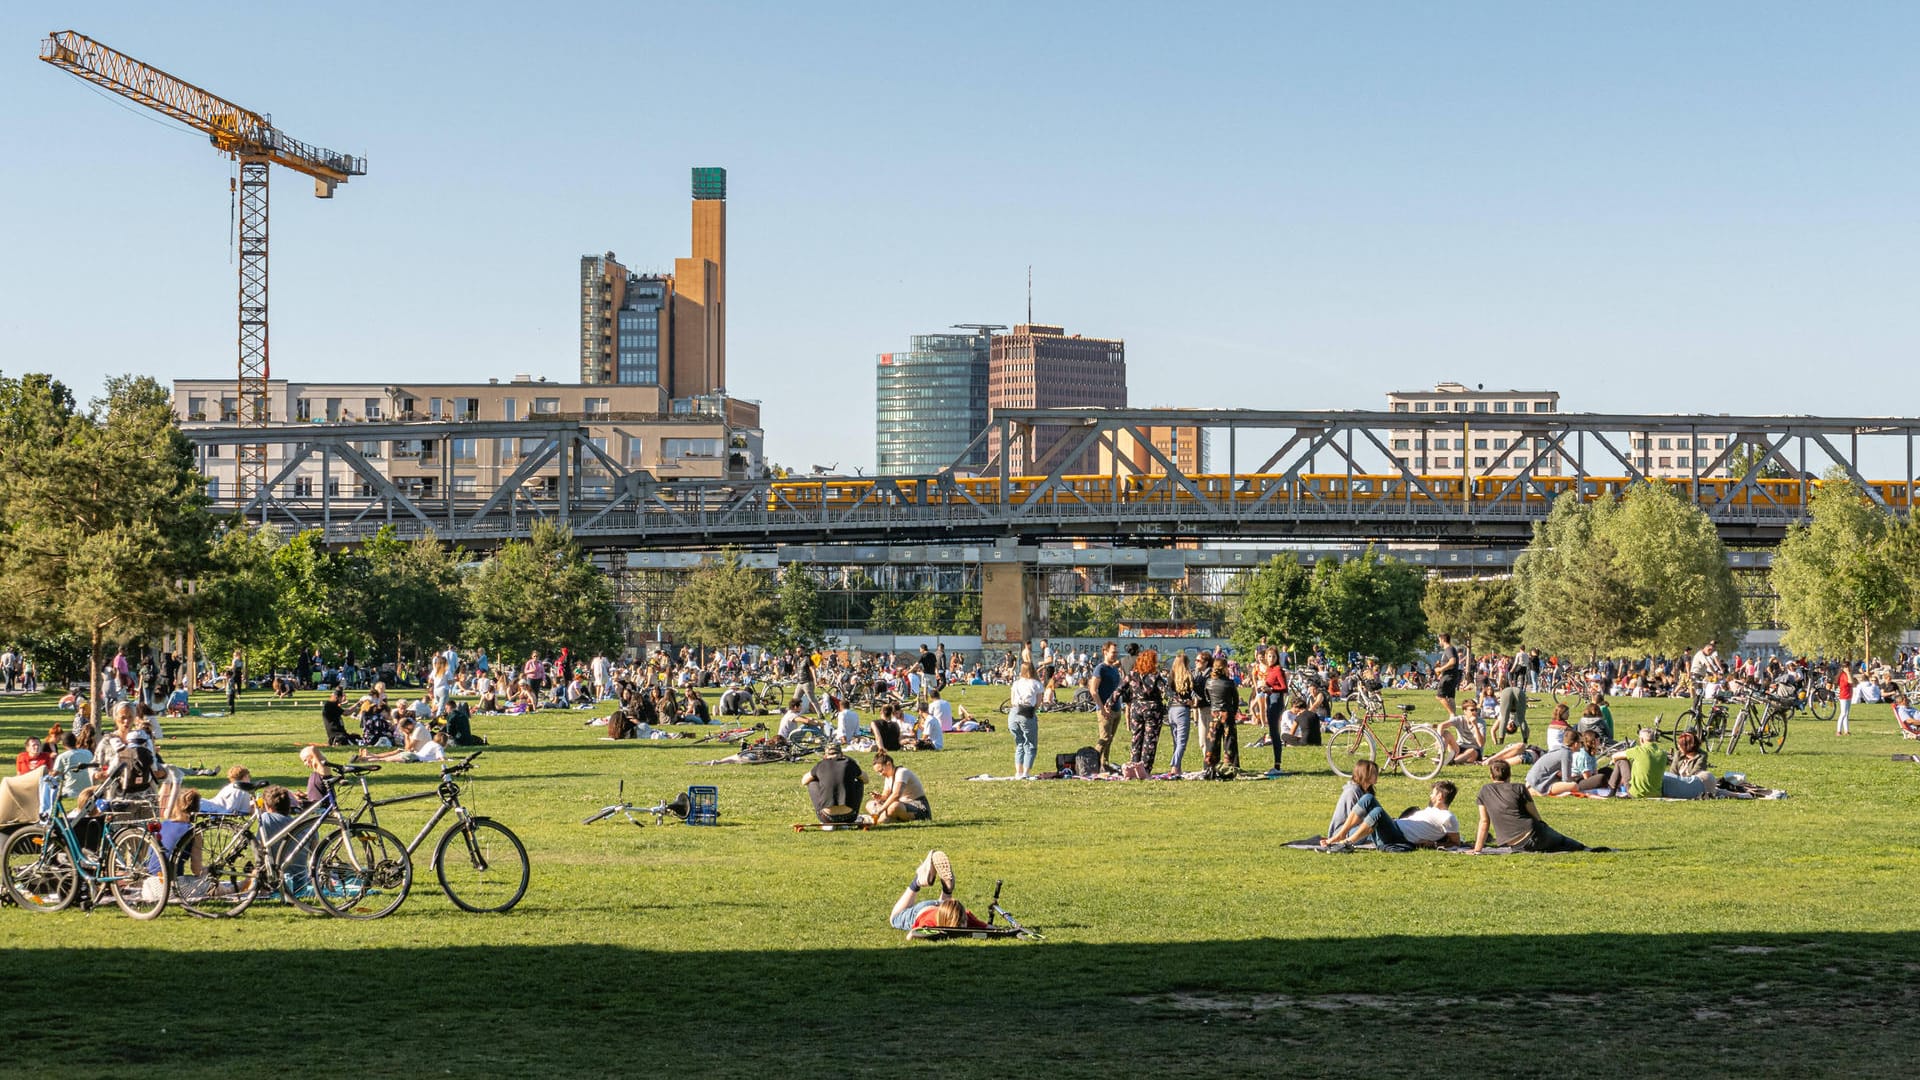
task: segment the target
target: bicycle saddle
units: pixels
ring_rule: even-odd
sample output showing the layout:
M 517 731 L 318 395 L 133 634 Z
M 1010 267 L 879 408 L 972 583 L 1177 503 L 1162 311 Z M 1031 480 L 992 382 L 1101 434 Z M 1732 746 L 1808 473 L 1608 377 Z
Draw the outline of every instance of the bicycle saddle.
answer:
M 236 781 L 234 785 L 244 791 L 253 792 L 271 786 L 271 782 L 262 780 L 249 780 L 245 781 Z
M 1416 704 L 1407 704 L 1402 707 L 1405 713 L 1410 714 L 1414 712 L 1416 708 Z
M 344 775 L 365 774 L 376 772 L 380 770 L 381 766 L 377 764 L 334 764 L 330 766 Z

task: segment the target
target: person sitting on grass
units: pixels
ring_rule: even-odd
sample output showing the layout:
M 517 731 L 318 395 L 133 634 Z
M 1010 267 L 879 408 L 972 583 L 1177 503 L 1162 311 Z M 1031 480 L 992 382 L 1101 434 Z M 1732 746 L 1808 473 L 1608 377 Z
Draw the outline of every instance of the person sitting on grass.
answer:
M 17 776 L 50 766 L 54 756 L 48 749 L 44 741 L 38 737 L 29 737 L 25 742 L 23 752 L 17 755 L 16 762 Z
M 1657 798 L 1662 796 L 1662 781 L 1668 762 L 1668 754 L 1658 746 L 1658 733 L 1654 728 L 1639 728 L 1637 744 L 1628 750 L 1613 755 L 1613 781 L 1618 796 L 1637 798 Z
M 1487 765 L 1491 782 L 1482 786 L 1476 800 L 1479 814 L 1474 851 L 1479 854 L 1485 847 L 1490 835 L 1498 845 L 1522 851 L 1542 853 L 1584 851 L 1586 846 L 1559 833 L 1544 822 L 1535 805 L 1532 792 L 1523 784 L 1511 783 L 1511 766 L 1505 761 L 1493 761 Z
M 302 747 L 299 752 L 299 759 L 304 766 L 310 770 L 304 798 L 299 800 L 300 809 L 304 809 L 319 803 L 326 796 L 328 776 L 328 762 L 318 745 L 309 744 Z
M 1718 784 L 1710 769 L 1710 763 L 1695 731 L 1687 730 L 1677 733 L 1675 737 L 1676 748 L 1671 760 L 1669 770 L 1662 774 L 1661 788 L 1664 798 L 1710 798 L 1717 792 Z
M 861 731 L 859 714 L 849 704 L 837 697 L 830 697 L 830 707 L 835 710 L 835 728 L 833 733 L 835 740 L 843 744 L 859 739 Z
M 1408 851 L 1411 845 L 1401 832 L 1395 819 L 1388 815 L 1375 796 L 1374 789 L 1379 774 L 1377 765 L 1371 760 L 1363 759 L 1355 762 L 1350 783 L 1358 792 L 1345 818 L 1337 828 L 1331 829 L 1320 845 L 1324 849 L 1338 848 L 1349 851 L 1354 844 L 1369 840 L 1381 851 Z
M 1573 767 L 1574 746 L 1568 728 L 1562 728 L 1564 740 L 1557 748 L 1549 749 L 1536 760 L 1526 774 L 1525 786 L 1535 794 L 1552 796 L 1576 792 L 1578 788 L 1578 776 Z
M 239 785 L 252 781 L 250 771 L 244 766 L 235 765 L 229 769 L 227 775 L 229 782 L 214 795 L 202 798 L 198 812 L 214 814 L 245 814 L 252 808 L 253 800 L 252 793 Z
M 950 861 L 943 851 L 930 851 L 916 871 L 914 877 L 895 904 L 889 918 L 890 925 L 895 929 L 908 932 L 922 927 L 950 927 L 983 928 L 990 925 L 975 916 L 953 897 L 955 880 Z M 921 890 L 936 884 L 940 886 L 939 899 L 920 899 Z
M 776 727 L 776 737 L 783 741 L 787 740 L 795 730 L 809 723 L 809 719 L 802 710 L 802 699 L 795 695 L 790 700 Z
M 884 781 L 883 790 L 868 801 L 867 814 L 874 824 L 928 820 L 932 817 L 928 795 L 921 781 L 912 770 L 899 767 L 885 750 L 875 751 L 872 763 L 874 770 Z
M 347 733 L 344 722 L 345 712 L 343 704 L 345 692 L 343 687 L 336 686 L 321 707 L 323 730 L 328 746 L 351 745 L 353 739 Z
M 707 725 L 712 723 L 711 709 L 697 689 L 688 688 L 685 693 L 685 703 L 679 719 L 679 723 Z
M 720 697 L 720 712 L 723 717 L 739 717 L 749 715 L 752 710 L 752 694 L 738 683 L 730 683 Z
M 839 744 L 830 744 L 801 781 L 802 786 L 807 788 L 817 819 L 824 824 L 851 824 L 857 820 L 865 789 L 865 778 L 858 764 L 847 757 Z

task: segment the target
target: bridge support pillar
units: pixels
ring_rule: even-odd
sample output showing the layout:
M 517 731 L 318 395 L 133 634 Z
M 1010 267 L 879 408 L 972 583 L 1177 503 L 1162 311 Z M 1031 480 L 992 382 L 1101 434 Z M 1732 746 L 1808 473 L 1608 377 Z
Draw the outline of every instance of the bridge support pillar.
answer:
M 1028 575 L 1026 567 L 1019 563 L 988 563 L 982 566 L 982 640 L 984 649 L 1017 648 L 1028 641 L 1038 624 L 1039 612 L 1037 583 Z

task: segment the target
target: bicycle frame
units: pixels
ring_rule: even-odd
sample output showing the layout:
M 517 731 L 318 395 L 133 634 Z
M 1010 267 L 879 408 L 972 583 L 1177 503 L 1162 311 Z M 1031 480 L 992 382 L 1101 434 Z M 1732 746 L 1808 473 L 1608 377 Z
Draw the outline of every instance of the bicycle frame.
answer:
M 412 840 L 404 846 L 410 859 L 437 826 L 452 813 L 457 823 L 463 823 L 473 816 L 459 801 L 456 782 L 443 770 L 440 784 L 432 790 L 380 799 L 372 798 L 368 773 L 355 774 L 364 795 L 364 802 L 347 821 L 352 824 L 359 824 L 364 816 L 368 824 L 379 826 L 377 808 L 439 796 L 442 801 Z M 454 787 L 453 793 L 448 792 L 449 785 Z
M 52 805 L 43 811 L 40 818 L 50 840 L 56 835 L 73 860 L 75 872 L 80 880 L 90 885 L 109 885 L 123 876 L 105 873 L 105 863 L 99 854 L 90 853 L 80 842 L 68 819 L 64 796 L 57 781 L 65 777 L 46 777 L 42 783 L 53 787 Z M 103 817 L 102 843 L 104 852 L 110 825 Z M 45 860 L 52 851 L 53 844 L 43 844 L 40 860 Z

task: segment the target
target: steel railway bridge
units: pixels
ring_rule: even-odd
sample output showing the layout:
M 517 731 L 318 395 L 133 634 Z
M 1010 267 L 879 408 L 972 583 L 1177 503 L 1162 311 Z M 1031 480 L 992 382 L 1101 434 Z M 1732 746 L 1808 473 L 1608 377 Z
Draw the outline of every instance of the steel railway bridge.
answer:
M 267 428 L 189 425 L 184 432 L 206 459 L 233 455 L 229 448 L 267 446 L 267 482 L 241 502 L 228 491 L 213 509 L 291 530 L 320 529 L 329 543 L 352 544 L 391 524 L 403 538 L 429 534 L 481 549 L 526 534 L 535 521 L 564 522 L 589 547 L 633 551 L 822 544 L 1091 541 L 1155 547 L 1183 541 L 1362 542 L 1517 545 L 1559 497 L 1605 498 L 1651 475 L 1702 507 L 1728 542 L 1768 544 L 1803 519 L 1820 476 L 1836 466 L 1896 514 L 1911 511 L 1918 419 L 1773 416 L 1437 413 L 1159 409 L 1059 409 L 999 412 L 978 439 L 994 450 L 988 468 L 974 475 L 951 467 L 927 476 L 668 481 L 622 466 L 595 441 L 593 421 L 310 423 Z M 1416 470 L 1414 453 L 1393 444 L 1459 436 L 1463 448 L 1476 432 L 1499 432 L 1503 444 L 1460 459 L 1472 468 Z M 1211 468 L 1189 475 L 1153 444 L 1151 428 L 1199 427 L 1211 449 Z M 1684 476 L 1646 467 L 1658 439 L 1689 447 Z M 456 443 L 503 447 L 498 461 L 454 458 Z M 1092 454 L 1113 464 L 1103 476 L 1069 472 L 1065 466 Z M 1900 480 L 1869 480 L 1863 459 Z M 369 446 L 395 447 L 378 461 Z

